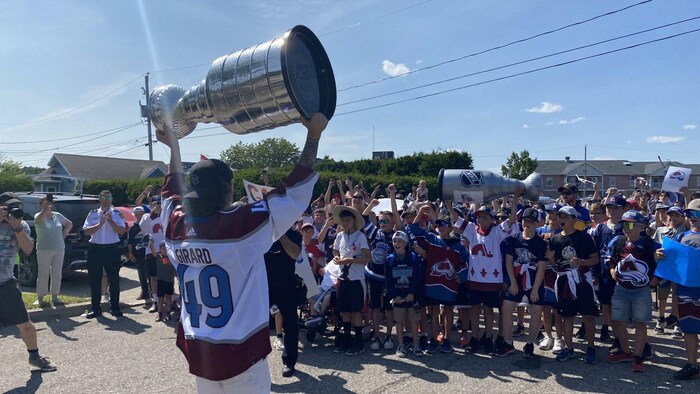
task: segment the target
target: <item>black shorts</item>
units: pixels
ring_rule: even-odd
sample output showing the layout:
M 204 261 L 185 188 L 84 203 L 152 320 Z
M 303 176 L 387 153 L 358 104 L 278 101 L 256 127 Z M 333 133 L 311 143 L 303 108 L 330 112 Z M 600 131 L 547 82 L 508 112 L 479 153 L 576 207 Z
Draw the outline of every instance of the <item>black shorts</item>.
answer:
M 424 301 L 421 305 L 421 306 L 432 307 L 440 306 L 441 305 L 449 307 L 453 307 L 454 306 L 454 302 L 450 302 L 443 300 L 439 300 L 428 296 L 424 296 Z
M 455 303 L 455 307 L 460 308 L 466 308 L 471 306 L 471 304 L 469 296 L 469 289 L 464 286 L 460 286 L 458 290 L 457 297 Z
M 146 270 L 149 277 L 156 277 L 157 275 L 157 262 L 156 258 L 152 256 L 153 255 L 149 253 L 146 257 L 145 260 Z
M 0 286 L 0 327 L 9 327 L 28 322 L 30 319 L 23 301 L 21 292 L 17 286 L 17 279 L 11 279 L 1 285 Z
M 532 289 L 526 290 L 519 289 L 519 293 L 515 296 L 511 295 L 509 291 L 506 289 L 503 299 L 509 301 L 514 302 L 518 304 L 524 302 L 528 304 L 535 305 L 547 305 L 544 298 L 545 294 L 544 287 L 541 285 L 538 294 L 538 301 L 534 303 L 530 300 Z
M 384 282 L 383 282 L 369 280 L 366 282 L 369 287 L 369 303 L 368 305 L 370 309 L 392 310 L 393 308 L 388 299 L 385 291 L 386 287 Z
M 358 280 L 341 280 L 339 283 L 339 287 L 337 292 L 338 310 L 341 313 L 361 312 L 364 305 L 365 293 L 362 281 Z
M 475 290 L 469 289 L 469 299 L 472 306 L 476 306 L 483 305 L 487 307 L 498 308 L 500 307 L 501 299 L 501 295 L 502 295 L 500 291 L 485 291 Z
M 565 294 L 569 292 L 565 288 L 567 281 L 565 275 L 558 278 L 556 285 L 558 297 L 557 304 L 557 314 L 563 317 L 574 317 L 578 314 L 585 316 L 598 316 L 598 310 L 595 304 L 593 287 L 590 283 L 584 280 L 576 285 L 576 300 Z
M 162 297 L 166 295 L 173 295 L 174 293 L 174 282 L 170 282 L 159 280 L 157 282 L 157 295 L 158 297 Z
M 598 299 L 601 305 L 611 305 L 612 298 L 615 290 L 616 283 L 608 274 L 608 278 L 600 280 L 599 284 L 598 295 Z

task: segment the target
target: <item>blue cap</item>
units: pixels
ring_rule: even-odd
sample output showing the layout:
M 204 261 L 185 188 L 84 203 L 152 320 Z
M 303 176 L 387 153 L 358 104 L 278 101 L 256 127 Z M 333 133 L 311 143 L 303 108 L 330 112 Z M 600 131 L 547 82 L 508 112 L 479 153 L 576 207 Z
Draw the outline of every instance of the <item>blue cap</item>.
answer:
M 627 205 L 627 201 L 624 197 L 623 195 L 618 193 L 610 197 L 605 201 L 605 205 L 611 205 L 621 207 L 625 207 L 623 206 Z
M 684 214 L 683 209 L 682 207 L 675 205 L 673 206 L 672 206 L 668 209 L 667 213 L 671 213 L 674 212 L 679 214 L 682 215 Z
M 639 211 L 633 210 L 629 210 L 622 215 L 621 221 L 625 222 L 640 223 L 645 223 L 645 220 L 643 216 Z

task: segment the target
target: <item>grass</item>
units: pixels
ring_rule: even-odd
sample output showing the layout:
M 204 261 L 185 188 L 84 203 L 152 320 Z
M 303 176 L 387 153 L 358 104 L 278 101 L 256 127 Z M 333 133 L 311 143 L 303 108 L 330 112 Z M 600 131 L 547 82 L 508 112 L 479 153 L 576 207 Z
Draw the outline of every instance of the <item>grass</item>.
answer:
M 39 309 L 39 306 L 33 304 L 37 299 L 36 293 L 27 292 L 23 292 L 22 296 L 25 306 L 28 310 L 33 309 Z M 89 302 L 91 298 L 87 297 L 81 297 L 62 295 L 58 297 L 65 302 L 66 305 L 85 302 Z M 43 298 L 45 301 L 50 302 L 51 296 L 47 296 Z

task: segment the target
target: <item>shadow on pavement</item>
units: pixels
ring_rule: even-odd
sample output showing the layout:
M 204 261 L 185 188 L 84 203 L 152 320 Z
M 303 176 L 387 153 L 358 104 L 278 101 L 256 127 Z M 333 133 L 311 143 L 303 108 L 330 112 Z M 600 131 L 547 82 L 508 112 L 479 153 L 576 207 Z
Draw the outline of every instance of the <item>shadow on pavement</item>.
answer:
M 83 321 L 77 321 L 74 319 L 52 319 L 44 322 L 52 331 L 55 336 L 62 338 L 69 341 L 77 341 L 79 339 L 68 336 L 66 333 L 74 330 L 78 327 L 89 322 L 87 320 Z
M 324 392 L 322 393 L 328 392 L 328 387 L 333 387 L 334 394 L 338 394 L 353 393 L 353 391 L 348 390 L 343 387 L 348 381 L 342 378 L 335 372 L 331 372 L 328 374 L 313 377 L 309 374 L 296 370 L 293 378 L 289 379 L 290 384 L 278 384 L 272 383 L 272 391 L 280 393 L 297 393 L 301 392 L 305 393 Z M 313 388 L 318 388 L 318 391 L 314 391 Z
M 125 333 L 135 335 L 141 334 L 145 332 L 147 328 L 151 328 L 151 325 L 142 324 L 130 318 L 128 315 L 137 313 L 131 308 L 121 308 L 125 316 L 114 318 L 106 312 L 102 318 L 98 318 L 98 322 L 106 327 L 107 330 L 124 332 Z
M 33 393 L 37 392 L 40 386 L 43 382 L 42 372 L 31 372 L 30 378 L 26 382 L 24 387 L 19 387 L 11 389 L 5 392 L 7 394 L 14 394 Z

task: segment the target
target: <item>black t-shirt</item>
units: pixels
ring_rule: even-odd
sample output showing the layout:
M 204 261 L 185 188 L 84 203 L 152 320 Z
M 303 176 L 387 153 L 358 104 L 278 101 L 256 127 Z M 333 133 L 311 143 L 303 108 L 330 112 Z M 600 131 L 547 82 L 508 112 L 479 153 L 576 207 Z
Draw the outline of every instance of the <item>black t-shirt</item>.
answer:
M 575 257 L 582 259 L 588 259 L 590 255 L 597 252 L 595 243 L 592 237 L 584 231 L 577 230 L 569 235 L 564 235 L 559 233 L 551 237 L 549 249 L 555 251 L 555 264 L 558 272 L 562 272 L 571 269 L 571 260 Z M 580 267 L 587 272 L 589 267 Z
M 514 236 L 508 237 L 501 243 L 503 251 L 503 256 L 508 255 L 513 256 L 513 266 L 516 268 L 525 263 L 530 263 L 536 272 L 537 263 L 541 261 L 546 261 L 545 255 L 547 248 L 545 241 L 540 237 L 535 235 L 530 239 L 525 239 L 522 233 L 519 233 Z M 504 281 L 510 286 L 510 277 L 505 273 L 507 272 L 504 267 Z M 535 275 L 531 275 L 532 282 L 530 286 L 534 283 Z
M 141 235 L 141 230 L 139 224 L 135 223 L 129 228 L 127 242 L 135 248 L 138 243 L 142 241 L 144 235 L 142 233 Z
M 267 272 L 269 287 L 295 287 L 295 271 L 296 255 L 293 259 L 284 249 L 280 240 L 273 243 L 269 251 L 264 254 L 265 263 Z M 301 248 L 302 242 L 302 235 L 297 229 L 290 229 L 285 234 L 289 240 Z

